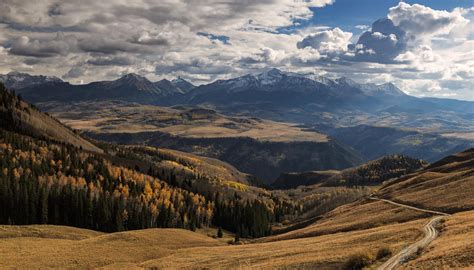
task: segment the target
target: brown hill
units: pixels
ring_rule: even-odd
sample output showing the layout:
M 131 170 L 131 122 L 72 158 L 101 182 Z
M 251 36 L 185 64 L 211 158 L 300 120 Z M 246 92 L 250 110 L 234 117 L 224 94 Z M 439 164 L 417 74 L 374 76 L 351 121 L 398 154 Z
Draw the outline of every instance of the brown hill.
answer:
M 428 164 L 422 160 L 416 159 L 402 155 L 390 155 L 376 160 L 370 161 L 359 166 L 338 171 L 335 170 L 325 171 L 294 172 L 281 174 L 280 177 L 271 185 L 275 188 L 285 189 L 294 188 L 300 185 L 311 186 L 309 185 L 336 186 L 354 186 L 381 185 L 384 181 L 414 172 L 426 166 Z
M 426 209 L 452 213 L 470 210 L 474 209 L 474 198 L 472 194 L 472 187 L 474 183 L 474 148 L 445 158 L 420 171 L 396 179 L 389 182 L 378 191 L 373 194 L 378 197 Z M 380 201 L 375 201 L 364 198 L 350 204 L 345 205 L 319 217 L 315 222 L 307 227 L 282 234 L 261 239 L 261 241 L 273 241 L 315 236 L 324 234 L 372 228 L 387 224 L 404 222 L 429 216 L 428 214 L 394 206 Z
M 1 122 L 0 127 L 36 137 L 46 138 L 72 145 L 93 152 L 102 153 L 102 150 L 90 142 L 86 140 L 72 130 L 65 126 L 55 119 L 41 112 L 34 107 L 25 102 L 19 97 L 5 89 L 3 85 L 0 82 L 0 116 Z
M 445 158 L 432 164 L 422 171 L 403 177 L 384 186 L 377 194 L 380 197 L 385 198 L 415 206 L 435 210 L 451 213 L 462 211 L 473 210 L 474 206 L 473 186 L 474 184 L 474 149 L 470 149 L 463 152 Z

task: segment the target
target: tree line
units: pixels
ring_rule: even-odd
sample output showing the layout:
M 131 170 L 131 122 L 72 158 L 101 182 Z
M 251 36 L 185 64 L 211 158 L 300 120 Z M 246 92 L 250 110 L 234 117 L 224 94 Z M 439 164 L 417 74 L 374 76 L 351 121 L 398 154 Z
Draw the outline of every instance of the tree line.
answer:
M 0 176 L 0 222 L 4 224 L 58 224 L 86 228 L 108 232 L 159 227 L 173 227 L 195 229 L 202 226 L 208 226 L 212 220 L 214 204 L 200 195 L 181 189 L 173 187 L 158 179 L 126 168 L 114 166 L 102 157 L 85 153 L 74 147 L 56 144 L 0 130 L 0 154 L 2 169 Z

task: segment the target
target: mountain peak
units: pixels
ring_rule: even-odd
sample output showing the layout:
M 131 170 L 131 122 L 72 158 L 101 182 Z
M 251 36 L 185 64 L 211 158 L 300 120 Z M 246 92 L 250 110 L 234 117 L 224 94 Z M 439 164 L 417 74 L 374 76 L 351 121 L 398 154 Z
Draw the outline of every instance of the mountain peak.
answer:
M 178 76 L 178 77 L 172 80 L 171 82 L 174 83 L 187 82 L 185 79 L 180 76 Z
M 272 68 L 266 72 L 267 74 L 272 75 L 280 75 L 284 74 L 284 72 L 276 68 Z
M 174 86 L 178 88 L 184 93 L 186 93 L 190 91 L 196 87 L 196 86 L 191 83 L 183 78 L 179 76 L 177 78 L 171 81 L 171 82 Z
M 135 73 L 128 73 L 118 79 L 120 80 L 128 80 L 132 79 L 137 80 L 141 80 L 145 79 L 147 80 L 146 78 Z
M 13 76 L 26 75 L 30 75 L 29 74 L 23 73 L 21 73 L 17 71 L 12 71 L 10 72 L 6 75 Z
M 336 80 L 337 83 L 346 84 L 352 86 L 357 85 L 357 83 L 351 79 L 347 77 L 343 76 L 344 77 L 341 77 L 337 79 Z

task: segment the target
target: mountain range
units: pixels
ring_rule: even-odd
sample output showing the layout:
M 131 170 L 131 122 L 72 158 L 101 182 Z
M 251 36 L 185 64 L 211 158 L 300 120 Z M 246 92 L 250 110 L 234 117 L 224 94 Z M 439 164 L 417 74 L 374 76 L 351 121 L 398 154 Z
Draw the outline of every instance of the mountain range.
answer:
M 176 95 L 185 95 L 195 86 L 180 77 L 171 81 L 164 79 L 153 83 L 144 77 L 133 73 L 127 74 L 116 80 L 112 81 L 100 81 L 82 85 L 74 85 L 55 77 L 38 76 L 34 76 L 24 73 L 12 72 L 5 75 L 1 75 L 0 80 L 4 83 L 7 88 L 14 90 L 30 101 L 34 102 L 49 101 L 53 100 L 60 101 L 108 100 L 121 100 L 142 103 L 150 103 L 157 102 L 165 98 Z
M 474 102 L 449 99 L 431 98 L 420 98 L 408 95 L 391 83 L 379 84 L 361 84 L 345 77 L 334 79 L 324 77 L 286 72 L 276 69 L 271 69 L 258 74 L 251 74 L 226 80 L 220 80 L 207 84 L 196 86 L 181 78 L 169 81 L 165 79 L 155 82 L 136 74 L 128 74 L 114 81 L 99 81 L 81 85 L 74 85 L 54 77 L 36 76 L 15 72 L 0 76 L 0 80 L 9 88 L 19 93 L 28 101 L 35 103 L 57 101 L 63 102 L 109 100 L 118 100 L 138 103 L 170 106 L 177 105 L 196 105 L 210 107 L 226 113 L 254 116 L 275 120 L 302 123 L 309 125 L 325 125 L 341 127 L 363 124 L 442 130 L 472 130 L 474 115 Z

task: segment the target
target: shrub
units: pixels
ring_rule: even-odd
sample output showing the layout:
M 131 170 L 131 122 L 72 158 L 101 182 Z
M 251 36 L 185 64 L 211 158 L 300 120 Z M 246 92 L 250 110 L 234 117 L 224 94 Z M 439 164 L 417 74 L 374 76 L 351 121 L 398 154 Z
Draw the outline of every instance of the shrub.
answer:
M 378 260 L 388 257 L 392 255 L 392 251 L 388 248 L 387 247 L 383 247 L 379 249 L 377 253 L 376 258 Z
M 359 255 L 355 255 L 351 256 L 345 264 L 343 268 L 343 269 L 350 270 L 358 270 L 362 269 L 367 266 L 371 263 L 371 261 L 368 255 L 362 254 L 357 254 Z

